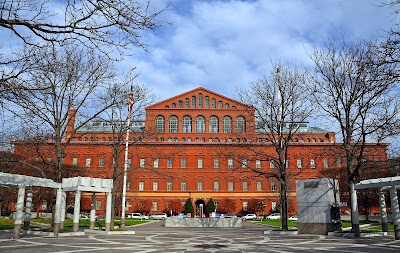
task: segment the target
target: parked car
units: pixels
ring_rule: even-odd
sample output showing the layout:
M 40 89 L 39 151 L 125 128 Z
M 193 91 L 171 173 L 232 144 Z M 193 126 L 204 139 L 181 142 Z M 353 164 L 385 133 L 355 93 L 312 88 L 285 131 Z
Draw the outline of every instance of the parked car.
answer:
M 79 218 L 82 219 L 88 219 L 89 217 L 88 216 L 84 214 L 80 214 Z
M 268 219 L 274 220 L 281 219 L 281 217 L 280 213 L 273 213 L 269 215 L 265 218 Z
M 183 218 L 187 218 L 187 214 L 181 213 L 180 213 L 176 215 L 176 217 Z
M 148 215 L 144 215 L 140 213 L 131 213 L 127 215 L 127 218 L 140 219 L 149 219 L 149 216 Z
M 244 220 L 255 220 L 257 217 L 257 215 L 255 214 L 247 214 L 241 218 Z
M 221 214 L 221 217 L 226 218 L 235 218 L 238 217 L 234 214 Z
M 288 219 L 288 220 L 297 221 L 298 221 L 298 219 L 297 215 L 292 215 L 294 216 L 290 216 Z
M 151 219 L 164 220 L 166 217 L 167 219 L 167 214 L 165 213 L 157 213 L 150 216 Z

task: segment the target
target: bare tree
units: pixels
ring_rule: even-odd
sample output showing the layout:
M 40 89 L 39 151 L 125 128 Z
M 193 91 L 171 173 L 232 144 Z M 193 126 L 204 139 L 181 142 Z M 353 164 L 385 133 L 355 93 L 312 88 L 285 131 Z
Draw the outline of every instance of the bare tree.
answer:
M 398 63 L 385 61 L 385 57 L 375 44 L 356 40 L 350 41 L 330 39 L 326 41 L 323 47 L 315 47 L 310 57 L 314 63 L 314 70 L 310 79 L 310 83 L 314 100 L 326 116 L 334 120 L 339 128 L 342 141 L 341 146 L 345 156 L 349 192 L 351 196 L 352 228 L 356 236 L 360 236 L 359 224 L 354 224 L 358 213 L 354 186 L 363 167 L 363 163 L 366 159 L 367 141 L 374 138 L 379 141 L 395 133 L 392 129 L 398 129 L 399 123 L 399 96 L 395 89 L 398 79 Z
M 252 83 L 249 90 L 238 90 L 239 100 L 247 104 L 253 105 L 256 121 L 254 132 L 257 132 L 257 137 L 266 140 L 266 143 L 270 144 L 274 152 L 265 152 L 256 145 L 247 145 L 247 148 L 252 155 L 258 159 L 271 161 L 275 164 L 275 168 L 267 171 L 257 168 L 246 167 L 252 171 L 267 178 L 274 178 L 278 180 L 280 184 L 280 199 L 282 218 L 282 230 L 288 230 L 287 219 L 288 211 L 287 202 L 288 176 L 288 157 L 293 140 L 296 135 L 298 130 L 312 113 L 312 107 L 305 92 L 306 79 L 304 72 L 297 69 L 288 67 L 281 64 L 276 64 L 274 69 L 268 77 L 264 77 Z

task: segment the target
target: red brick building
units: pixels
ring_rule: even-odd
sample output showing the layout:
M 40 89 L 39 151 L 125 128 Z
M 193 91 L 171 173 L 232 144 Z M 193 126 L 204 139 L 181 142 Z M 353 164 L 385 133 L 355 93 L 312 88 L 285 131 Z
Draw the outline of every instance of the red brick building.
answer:
M 268 214 L 279 208 L 279 182 L 273 178 L 266 178 L 255 172 L 273 171 L 275 166 L 273 160 L 275 153 L 274 148 L 265 136 L 265 129 L 256 125 L 253 107 L 203 88 L 198 88 L 147 107 L 145 122 L 134 122 L 130 139 L 129 156 L 127 203 L 127 213 L 136 211 L 138 203 L 146 199 L 151 200 L 153 207 L 152 212 L 169 212 L 167 204 L 176 199 L 183 203 L 190 197 L 195 205 L 203 204 L 212 198 L 217 204 L 224 199 L 233 199 L 235 204 L 234 213 L 245 213 L 250 200 L 255 199 L 263 203 L 263 213 Z M 289 213 L 296 213 L 296 203 L 295 180 L 322 177 L 327 176 L 320 172 L 343 166 L 344 160 L 339 149 L 334 132 L 310 126 L 306 123 L 301 123 L 290 145 L 288 161 L 288 203 Z M 84 167 L 86 175 L 94 177 L 110 177 L 112 172 L 114 135 L 108 122 L 96 121 L 89 127 L 79 129 L 72 137 L 71 143 L 67 149 L 63 164 Z M 371 160 L 386 160 L 386 145 L 371 143 L 367 153 Z M 26 151 L 24 143 L 15 143 L 15 152 L 20 154 Z M 100 214 L 104 209 L 104 201 L 99 197 L 97 207 Z M 73 120 L 66 135 L 72 136 Z M 124 164 L 124 158 L 122 154 L 119 158 L 119 164 Z M 121 148 L 126 145 L 122 141 Z M 50 140 L 48 148 L 52 146 Z

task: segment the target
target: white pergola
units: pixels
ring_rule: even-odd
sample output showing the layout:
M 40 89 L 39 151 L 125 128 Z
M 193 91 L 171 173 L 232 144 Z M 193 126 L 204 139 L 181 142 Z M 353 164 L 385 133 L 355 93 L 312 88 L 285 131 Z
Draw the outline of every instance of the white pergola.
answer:
M 72 191 L 76 192 L 73 220 L 73 231 L 75 232 L 79 230 L 80 200 L 81 192 L 92 192 L 92 204 L 90 218 L 90 229 L 93 229 L 95 224 L 95 205 L 96 200 L 95 193 L 107 193 L 106 212 L 106 225 L 105 230 L 109 232 L 111 224 L 111 195 L 113 180 L 111 179 L 91 178 L 85 177 L 63 178 L 62 183 L 57 183 L 50 179 L 14 174 L 4 173 L 0 172 L 0 187 L 9 187 L 18 188 L 18 194 L 16 206 L 16 213 L 14 225 L 14 232 L 13 239 L 20 239 L 24 209 L 25 208 L 24 230 L 28 230 L 31 215 L 33 194 L 32 191 L 33 186 L 57 189 L 55 210 L 54 215 L 54 233 L 57 237 L 61 227 L 64 228 L 65 213 L 66 205 L 66 191 Z M 25 191 L 27 187 L 28 189 L 25 207 Z
M 373 179 L 363 180 L 356 184 L 355 189 L 357 190 L 361 189 L 378 188 L 380 189 L 379 196 L 380 209 L 381 215 L 382 225 L 382 229 L 385 233 L 388 231 L 386 206 L 384 194 L 384 191 L 389 191 L 390 193 L 391 204 L 392 214 L 392 220 L 394 227 L 395 239 L 400 241 L 400 220 L 399 201 L 397 193 L 397 189 L 400 189 L 400 176 L 395 177 L 390 177 Z

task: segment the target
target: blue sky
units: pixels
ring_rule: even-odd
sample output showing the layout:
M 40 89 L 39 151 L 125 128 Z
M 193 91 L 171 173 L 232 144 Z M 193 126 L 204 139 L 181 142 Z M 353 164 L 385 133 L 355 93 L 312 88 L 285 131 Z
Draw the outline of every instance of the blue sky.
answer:
M 322 39 L 342 33 L 350 37 L 354 36 L 367 39 L 374 35 L 383 35 L 385 30 L 390 29 L 394 17 L 390 15 L 391 9 L 376 6 L 382 1 L 362 0 L 257 0 L 250 1 L 228 0 L 197 0 L 172 0 L 168 10 L 159 18 L 169 23 L 154 33 L 146 33 L 145 40 L 151 47 L 151 52 L 135 51 L 133 56 L 127 57 L 120 65 L 121 70 L 136 66 L 140 74 L 138 82 L 152 88 L 158 99 L 162 100 L 201 86 L 229 97 L 235 97 L 235 87 L 246 88 L 249 83 L 269 74 L 272 62 L 280 61 L 301 64 L 311 64 L 306 52 L 311 52 L 311 45 L 320 43 Z M 164 5 L 167 1 L 154 1 L 155 7 Z

